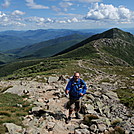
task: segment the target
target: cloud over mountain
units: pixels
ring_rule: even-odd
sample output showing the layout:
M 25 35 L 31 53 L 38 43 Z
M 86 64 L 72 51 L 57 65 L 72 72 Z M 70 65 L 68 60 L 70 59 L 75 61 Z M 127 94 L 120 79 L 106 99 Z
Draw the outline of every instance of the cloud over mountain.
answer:
M 129 21 L 133 19 L 134 17 L 134 12 L 130 10 L 123 6 L 115 7 L 113 5 L 109 5 L 101 3 L 100 6 L 97 2 L 96 4 L 94 4 L 92 8 L 90 8 L 88 13 L 87 14 L 85 18 L 87 19 L 100 20 L 108 20 L 123 21 Z

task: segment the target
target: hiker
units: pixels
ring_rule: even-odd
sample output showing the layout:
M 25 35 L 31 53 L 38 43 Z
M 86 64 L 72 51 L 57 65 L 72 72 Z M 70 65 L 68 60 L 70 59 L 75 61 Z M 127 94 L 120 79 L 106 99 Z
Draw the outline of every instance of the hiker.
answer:
M 70 123 L 68 122 L 72 119 L 71 118 L 72 113 L 75 109 L 75 113 L 76 119 L 80 119 L 79 110 L 80 112 L 81 106 L 81 99 L 84 95 L 85 94 L 87 89 L 86 84 L 84 81 L 85 80 L 80 79 L 80 75 L 77 71 L 76 74 L 75 72 L 73 78 L 70 79 L 66 87 L 65 92 L 68 96 L 69 93 L 69 102 L 67 103 L 67 107 L 69 110 L 69 115 L 66 121 L 66 123 Z

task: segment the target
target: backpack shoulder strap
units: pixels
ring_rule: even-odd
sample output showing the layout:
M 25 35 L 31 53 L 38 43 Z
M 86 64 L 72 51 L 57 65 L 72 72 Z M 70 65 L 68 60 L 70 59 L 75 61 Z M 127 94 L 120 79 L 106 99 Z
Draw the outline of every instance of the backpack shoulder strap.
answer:
M 83 85 L 84 85 L 84 83 L 82 79 L 80 79 L 80 84 Z

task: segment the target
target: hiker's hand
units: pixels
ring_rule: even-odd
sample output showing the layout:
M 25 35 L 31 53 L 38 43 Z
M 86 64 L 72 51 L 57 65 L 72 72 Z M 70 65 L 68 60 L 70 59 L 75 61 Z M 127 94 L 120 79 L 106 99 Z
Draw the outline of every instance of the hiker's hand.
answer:
M 69 94 L 66 94 L 65 97 L 69 98 Z
M 80 93 L 80 96 L 84 96 L 84 94 L 82 93 Z
M 69 92 L 69 90 L 66 90 L 65 93 L 68 94 Z

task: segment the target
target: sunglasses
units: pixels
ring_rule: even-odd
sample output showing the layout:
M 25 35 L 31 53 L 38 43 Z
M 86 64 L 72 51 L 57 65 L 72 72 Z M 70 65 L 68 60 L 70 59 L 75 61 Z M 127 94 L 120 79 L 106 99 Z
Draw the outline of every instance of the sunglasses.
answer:
M 80 77 L 78 76 L 73 76 L 76 77 Z

